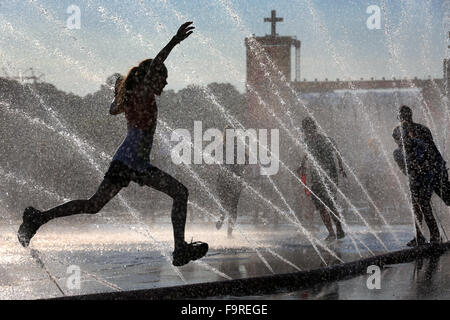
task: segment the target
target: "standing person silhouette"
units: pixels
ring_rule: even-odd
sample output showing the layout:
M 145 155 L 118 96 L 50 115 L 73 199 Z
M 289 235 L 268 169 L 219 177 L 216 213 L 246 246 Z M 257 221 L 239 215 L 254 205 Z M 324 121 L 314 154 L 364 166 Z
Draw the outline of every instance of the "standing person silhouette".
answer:
M 432 170 L 433 154 L 429 152 L 429 147 L 424 140 L 414 137 L 412 131 L 407 128 L 402 128 L 402 130 L 394 130 L 393 137 L 398 146 L 393 153 L 394 159 L 403 173 L 408 177 L 414 214 L 415 214 L 417 221 L 415 221 L 416 237 L 406 244 L 411 247 L 421 245 L 426 242 L 425 238 L 420 228 L 424 217 L 430 232 L 430 242 L 435 243 L 440 242 L 440 234 L 438 226 L 432 212 L 431 199 L 433 192 L 435 180 L 438 178 L 435 174 L 434 170 Z
M 242 176 L 245 174 L 246 164 L 238 164 L 238 137 L 233 137 L 233 141 L 227 142 L 227 130 L 236 130 L 231 126 L 226 126 L 223 132 L 223 150 L 224 158 L 227 160 L 226 153 L 233 154 L 233 163 L 224 163 L 224 169 L 220 171 L 217 181 L 217 188 L 220 201 L 223 207 L 229 215 L 228 220 L 228 225 L 227 234 L 228 238 L 232 238 L 232 234 L 237 218 L 237 214 L 238 204 L 243 187 Z M 221 228 L 226 217 L 226 213 L 222 211 L 221 215 L 216 223 L 216 227 L 218 230 Z M 248 154 L 247 147 L 244 148 L 245 156 L 245 162 L 248 163 Z
M 167 83 L 168 72 L 164 62 L 173 48 L 188 37 L 193 31 L 192 22 L 185 22 L 178 30 L 176 34 L 154 59 L 147 59 L 141 62 L 138 66 L 131 68 L 126 77 L 119 77 L 116 82 L 115 97 L 110 109 L 110 115 L 116 115 L 124 112 L 127 122 L 128 132 L 126 137 L 116 152 L 100 186 L 94 195 L 86 200 L 74 200 L 43 212 L 31 207 L 26 208 L 23 214 L 23 221 L 18 231 L 18 240 L 26 248 L 40 226 L 56 218 L 86 213 L 91 214 L 97 213 L 123 188 L 128 186 L 131 181 L 137 183 L 141 186 L 149 186 L 170 196 L 173 200 L 171 216 L 174 235 L 173 265 L 182 266 L 193 260 L 203 257 L 208 251 L 208 244 L 202 242 L 186 243 L 184 239 L 188 196 L 188 190 L 184 185 L 171 176 L 151 164 L 149 159 L 156 127 L 158 109 L 156 104 L 155 95 L 160 95 Z
M 312 199 L 329 233 L 325 240 L 328 241 L 344 238 L 345 234 L 338 218 L 339 214 L 334 204 L 337 190 L 333 185 L 331 181 L 337 186 L 338 182 L 338 170 L 335 161 L 334 156 L 336 156 L 339 166 L 339 172 L 345 177 L 347 177 L 342 165 L 342 160 L 339 155 L 335 150 L 334 144 L 331 139 L 319 133 L 315 122 L 312 118 L 308 117 L 302 121 L 302 127 L 308 152 L 304 157 L 299 168 L 296 170 L 300 178 L 305 172 L 308 166 L 310 170 Z M 336 227 L 336 234 L 334 231 L 331 221 L 332 219 Z M 320 171 L 324 171 L 328 177 L 327 177 Z

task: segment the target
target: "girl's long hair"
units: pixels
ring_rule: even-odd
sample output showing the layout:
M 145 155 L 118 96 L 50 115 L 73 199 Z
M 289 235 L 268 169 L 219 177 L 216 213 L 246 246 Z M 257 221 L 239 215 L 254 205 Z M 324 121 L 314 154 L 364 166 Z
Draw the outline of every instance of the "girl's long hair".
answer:
M 139 65 L 134 67 L 130 69 L 126 77 L 123 78 L 118 86 L 118 90 L 116 98 L 116 102 L 119 108 L 124 109 L 130 101 L 132 94 L 137 86 L 144 80 L 149 69 L 153 59 L 147 59 L 142 61 Z M 160 74 L 164 73 L 167 75 L 167 68 L 163 65 L 158 71 Z

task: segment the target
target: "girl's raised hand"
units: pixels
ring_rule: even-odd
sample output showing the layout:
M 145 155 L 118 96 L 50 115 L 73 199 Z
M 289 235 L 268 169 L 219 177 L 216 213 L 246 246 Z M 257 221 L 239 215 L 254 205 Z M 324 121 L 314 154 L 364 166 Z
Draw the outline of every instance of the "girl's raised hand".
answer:
M 176 34 L 175 37 L 178 43 L 186 39 L 189 35 L 193 33 L 193 31 L 192 30 L 196 28 L 191 24 L 194 22 L 190 21 L 181 25 Z

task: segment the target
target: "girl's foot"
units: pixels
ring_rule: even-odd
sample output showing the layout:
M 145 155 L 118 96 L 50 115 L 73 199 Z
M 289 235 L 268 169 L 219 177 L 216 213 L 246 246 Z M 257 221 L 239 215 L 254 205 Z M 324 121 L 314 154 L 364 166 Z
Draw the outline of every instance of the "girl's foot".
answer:
M 181 266 L 187 264 L 188 262 L 196 260 L 206 255 L 209 247 L 207 243 L 201 242 L 194 242 L 188 243 L 184 242 L 184 244 L 180 247 L 175 249 L 173 253 L 173 262 L 172 262 L 174 266 Z
M 341 239 L 345 237 L 346 235 L 344 231 L 343 232 L 342 228 L 341 228 L 337 230 L 337 239 Z
M 18 233 L 18 239 L 23 247 L 27 247 L 29 244 L 32 238 L 35 234 L 41 225 L 45 224 L 42 220 L 41 212 L 33 207 L 28 207 L 24 210 L 23 217 L 23 221 L 19 228 Z

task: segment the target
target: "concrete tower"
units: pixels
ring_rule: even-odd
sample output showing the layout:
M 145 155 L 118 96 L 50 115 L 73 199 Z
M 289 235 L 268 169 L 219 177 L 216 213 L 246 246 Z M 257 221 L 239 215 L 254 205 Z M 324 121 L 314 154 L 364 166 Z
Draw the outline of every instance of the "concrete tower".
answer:
M 265 109 L 269 108 L 269 113 L 272 111 L 276 113 L 280 111 L 279 100 L 278 94 L 285 95 L 281 92 L 286 89 L 286 82 L 292 82 L 292 71 L 291 55 L 292 47 L 295 47 L 295 79 L 300 80 L 300 41 L 291 36 L 279 36 L 276 31 L 276 23 L 283 21 L 283 18 L 277 17 L 275 10 L 272 10 L 270 18 L 264 18 L 264 22 L 271 22 L 271 34 L 260 37 L 253 36 L 245 39 L 247 66 L 248 119 L 251 123 L 260 124 L 264 123 L 267 127 L 269 117 Z M 264 106 L 263 100 L 267 104 Z

